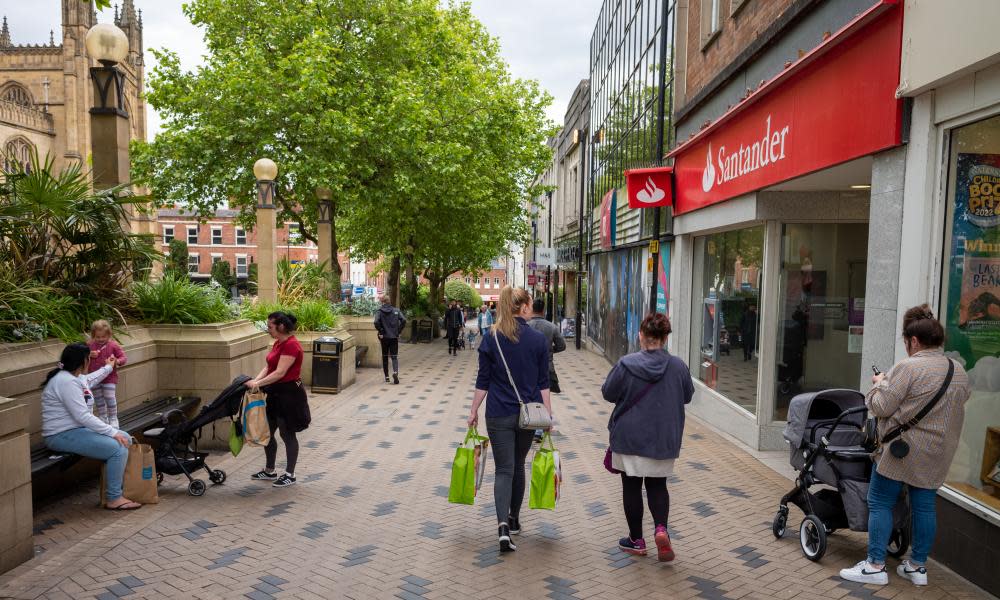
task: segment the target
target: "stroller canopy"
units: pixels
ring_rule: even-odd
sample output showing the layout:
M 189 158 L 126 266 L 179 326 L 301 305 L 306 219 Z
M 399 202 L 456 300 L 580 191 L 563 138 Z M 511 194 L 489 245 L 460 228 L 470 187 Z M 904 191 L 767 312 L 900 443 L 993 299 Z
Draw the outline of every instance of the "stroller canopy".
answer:
M 838 389 L 826 390 L 796 395 L 791 401 L 788 411 L 788 420 L 782 436 L 795 448 L 799 448 L 805 435 L 810 421 L 825 419 L 836 419 L 839 414 L 846 410 L 864 405 L 865 396 L 856 390 Z M 854 415 L 844 421 L 860 425 L 861 419 L 860 415 Z

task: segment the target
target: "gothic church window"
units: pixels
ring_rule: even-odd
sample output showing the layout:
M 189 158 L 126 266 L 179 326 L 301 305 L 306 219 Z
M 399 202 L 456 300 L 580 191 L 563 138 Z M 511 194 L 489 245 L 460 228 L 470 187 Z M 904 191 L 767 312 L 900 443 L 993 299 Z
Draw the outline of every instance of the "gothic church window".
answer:
M 0 96 L 3 100 L 12 102 L 19 105 L 30 108 L 35 105 L 30 94 L 24 87 L 16 83 L 11 83 L 0 92 Z
M 4 146 L 2 159 L 3 171 L 9 173 L 22 171 L 27 172 L 31 172 L 31 158 L 33 151 L 33 147 L 31 143 L 25 139 L 20 137 L 15 137 L 7 142 Z

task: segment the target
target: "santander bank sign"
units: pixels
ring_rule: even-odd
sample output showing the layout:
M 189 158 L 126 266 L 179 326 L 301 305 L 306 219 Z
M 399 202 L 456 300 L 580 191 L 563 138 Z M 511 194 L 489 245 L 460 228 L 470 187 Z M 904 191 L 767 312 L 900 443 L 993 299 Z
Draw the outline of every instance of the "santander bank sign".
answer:
M 791 128 L 788 124 L 772 133 L 772 115 L 767 115 L 763 137 L 745 145 L 741 143 L 738 147 L 728 152 L 725 145 L 719 147 L 714 165 L 711 142 L 709 145 L 706 157 L 706 164 L 702 177 L 702 188 L 705 193 L 710 192 L 716 183 L 722 184 L 777 163 L 786 158 L 786 138 Z
M 902 24 L 902 3 L 884 0 L 877 3 L 711 123 L 669 152 L 674 168 L 674 214 L 679 215 L 696 210 L 902 144 L 903 104 L 894 94 L 899 82 Z

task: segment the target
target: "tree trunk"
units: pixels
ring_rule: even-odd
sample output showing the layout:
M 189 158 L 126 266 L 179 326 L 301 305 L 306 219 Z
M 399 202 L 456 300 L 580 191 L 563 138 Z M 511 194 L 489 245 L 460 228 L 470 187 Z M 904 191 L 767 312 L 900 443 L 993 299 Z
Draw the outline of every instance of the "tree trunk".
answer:
M 393 306 L 400 307 L 400 278 L 401 264 L 400 257 L 397 255 L 392 257 L 390 269 L 386 281 L 386 292 Z
M 435 273 L 427 270 L 424 275 L 428 282 L 429 291 L 428 298 L 428 316 L 432 321 L 433 332 L 432 337 L 434 339 L 440 337 L 441 333 L 438 321 L 439 316 L 437 298 L 439 298 L 441 291 L 441 284 L 442 278 Z
M 332 280 L 335 284 L 336 288 L 335 293 L 335 298 L 339 301 L 341 297 L 341 292 L 340 287 L 342 279 L 342 272 L 339 260 L 339 255 L 336 228 L 336 215 L 337 213 L 336 202 L 333 202 L 331 208 L 331 261 L 330 268 L 332 275 Z

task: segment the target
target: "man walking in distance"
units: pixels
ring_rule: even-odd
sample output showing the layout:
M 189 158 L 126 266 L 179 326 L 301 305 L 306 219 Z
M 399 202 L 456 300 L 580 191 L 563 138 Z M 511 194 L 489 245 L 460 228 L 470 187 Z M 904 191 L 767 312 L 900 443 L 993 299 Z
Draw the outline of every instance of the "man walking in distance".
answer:
M 755 344 L 757 329 L 757 318 L 756 305 L 747 303 L 745 311 L 741 319 L 740 326 L 744 358 L 744 362 L 752 360 Z
M 558 325 L 546 320 L 544 316 L 545 308 L 545 300 L 538 298 L 532 302 L 532 318 L 526 323 L 529 327 L 543 334 L 546 338 L 550 352 L 549 359 L 550 392 L 560 393 L 558 378 L 554 368 L 553 354 L 566 350 L 566 343 Z
M 449 354 L 453 355 L 457 355 L 458 347 L 458 339 L 459 333 L 465 323 L 463 314 L 456 301 L 451 301 L 449 308 L 445 316 L 445 324 L 447 331 L 447 336 L 449 347 Z
M 385 382 L 389 382 L 388 364 L 391 357 L 393 372 L 393 383 L 398 385 L 398 348 L 399 336 L 405 327 L 406 320 L 402 313 L 399 309 L 392 306 L 387 295 L 380 296 L 381 306 L 374 319 L 374 325 L 377 331 L 382 353 L 382 360 Z

